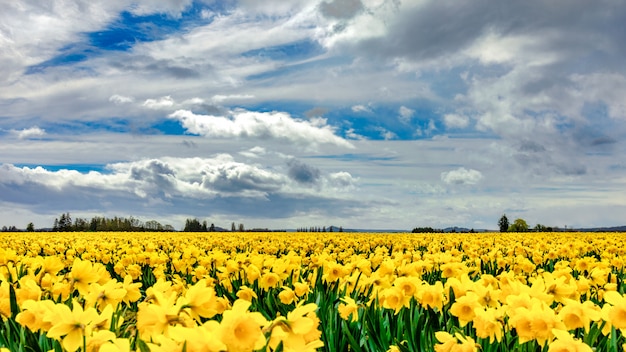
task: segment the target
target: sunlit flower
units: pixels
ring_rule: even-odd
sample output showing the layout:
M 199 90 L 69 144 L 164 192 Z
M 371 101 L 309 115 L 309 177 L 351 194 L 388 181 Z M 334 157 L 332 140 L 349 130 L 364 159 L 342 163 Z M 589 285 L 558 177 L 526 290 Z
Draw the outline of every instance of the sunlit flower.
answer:
M 90 334 L 90 326 L 99 316 L 96 310 L 91 307 L 84 310 L 79 303 L 75 301 L 72 309 L 63 304 L 59 304 L 55 305 L 54 310 L 47 313 L 43 320 L 53 325 L 47 332 L 47 336 L 61 341 L 64 348 L 69 351 L 73 352 L 83 345 L 83 337 Z
M 476 315 L 475 310 L 476 308 L 480 308 L 480 304 L 478 301 L 478 296 L 472 292 L 468 292 L 466 295 L 456 298 L 450 309 L 451 314 L 459 319 L 459 323 L 461 327 L 465 326 L 468 323 L 473 320 Z
M 247 311 L 251 303 L 245 300 L 238 299 L 234 303 L 232 309 L 224 311 L 220 327 L 220 339 L 227 347 L 229 352 L 240 352 L 257 350 L 265 346 L 266 340 L 261 328 L 269 323 L 260 313 Z
M 71 283 L 75 289 L 79 291 L 82 295 L 86 295 L 89 291 L 89 285 L 98 281 L 100 277 L 99 273 L 94 268 L 93 264 L 88 261 L 84 261 L 80 259 L 76 258 L 72 264 L 72 268 L 69 274 L 69 278 L 71 279 Z

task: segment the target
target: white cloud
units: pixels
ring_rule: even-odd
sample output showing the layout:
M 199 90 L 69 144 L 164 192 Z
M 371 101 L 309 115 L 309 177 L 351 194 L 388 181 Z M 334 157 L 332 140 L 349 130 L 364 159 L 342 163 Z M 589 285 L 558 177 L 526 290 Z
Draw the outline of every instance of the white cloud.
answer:
M 408 108 L 404 106 L 401 106 L 398 111 L 400 121 L 406 124 L 410 123 L 411 119 L 414 115 L 415 114 L 415 110 Z
M 385 140 L 390 140 L 399 138 L 397 134 L 382 127 L 376 127 L 375 129 L 379 132 L 381 137 Z
M 165 109 L 173 107 L 175 103 L 174 99 L 171 98 L 171 96 L 165 96 L 158 99 L 146 99 L 142 106 L 152 109 L 156 110 Z
M 256 147 L 250 148 L 249 150 L 240 152 L 238 153 L 242 155 L 251 158 L 258 158 L 262 156 L 267 154 L 267 150 L 265 148 L 258 146 L 254 146 Z
M 255 95 L 243 94 L 235 94 L 231 95 L 215 95 L 212 97 L 212 101 L 216 103 L 223 103 L 224 101 L 231 100 L 246 100 L 253 99 Z
M 415 131 L 415 135 L 420 136 L 428 136 L 430 135 L 437 130 L 437 128 L 433 119 L 429 119 L 428 124 L 425 128 L 417 128 Z
M 229 117 L 221 116 L 199 115 L 187 110 L 178 110 L 168 116 L 180 121 L 183 127 L 190 133 L 208 137 L 227 138 L 237 137 L 246 138 L 275 139 L 282 140 L 309 148 L 314 148 L 321 144 L 330 144 L 346 148 L 353 148 L 352 144 L 346 140 L 334 134 L 334 128 L 328 125 L 325 118 L 315 118 L 308 120 L 293 119 L 289 114 L 282 112 L 256 112 L 239 109 L 230 112 Z
M 355 105 L 351 107 L 351 110 L 356 113 L 364 112 L 366 113 L 370 113 L 372 112 L 371 108 L 368 107 L 364 105 Z
M 35 126 L 33 127 L 20 130 L 10 130 L 11 133 L 15 135 L 20 139 L 28 139 L 32 138 L 41 137 L 45 135 L 46 134 L 45 130 L 38 127 L 39 126 Z
M 354 128 L 348 128 L 350 129 L 346 130 L 345 134 L 348 139 L 359 140 L 365 140 L 366 138 L 366 137 L 356 133 Z
M 467 169 L 460 167 L 458 169 L 441 173 L 441 180 L 447 184 L 454 184 L 461 185 L 465 184 L 470 185 L 476 184 L 482 180 L 483 176 L 481 172 L 473 169 Z
M 469 124 L 469 117 L 463 115 L 455 114 L 445 114 L 444 117 L 444 124 L 445 124 L 447 128 L 451 129 L 455 128 L 459 129 L 466 128 Z
M 113 94 L 108 100 L 118 105 L 130 103 L 134 102 L 134 98 L 132 97 L 124 96 L 116 94 Z

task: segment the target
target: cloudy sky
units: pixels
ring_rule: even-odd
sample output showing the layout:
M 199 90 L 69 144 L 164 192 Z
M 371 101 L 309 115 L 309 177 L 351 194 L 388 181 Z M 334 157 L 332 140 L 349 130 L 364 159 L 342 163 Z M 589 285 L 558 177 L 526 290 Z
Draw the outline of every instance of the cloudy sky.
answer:
M 349 228 L 393 229 L 458 226 L 495 229 L 500 215 L 558 227 L 626 225 L 626 8 L 620 0 L 495 1 L 433 0 L 134 0 L 3 0 L 0 15 L 0 225 L 47 227 L 64 211 L 76 217 L 132 216 L 181 228 L 186 218 L 196 217 L 229 228 L 232 221 L 251 227 L 288 228 L 333 225 Z

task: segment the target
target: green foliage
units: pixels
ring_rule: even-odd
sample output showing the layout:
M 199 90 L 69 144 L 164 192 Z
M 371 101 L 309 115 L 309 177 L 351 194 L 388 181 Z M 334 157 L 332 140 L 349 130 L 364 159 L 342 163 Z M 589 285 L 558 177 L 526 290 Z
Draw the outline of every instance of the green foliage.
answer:
M 508 231 L 511 232 L 527 232 L 529 229 L 529 227 L 525 220 L 519 218 L 514 221 L 514 223 L 509 226 Z

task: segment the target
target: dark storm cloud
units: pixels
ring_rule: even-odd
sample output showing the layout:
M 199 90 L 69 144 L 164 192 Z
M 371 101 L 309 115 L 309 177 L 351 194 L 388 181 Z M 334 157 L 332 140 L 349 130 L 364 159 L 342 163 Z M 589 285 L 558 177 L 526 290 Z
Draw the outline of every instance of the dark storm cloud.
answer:
M 295 159 L 292 159 L 287 162 L 289 168 L 288 173 L 289 177 L 299 183 L 304 184 L 314 184 L 320 179 L 321 175 L 321 171 L 313 166 L 306 164 Z

